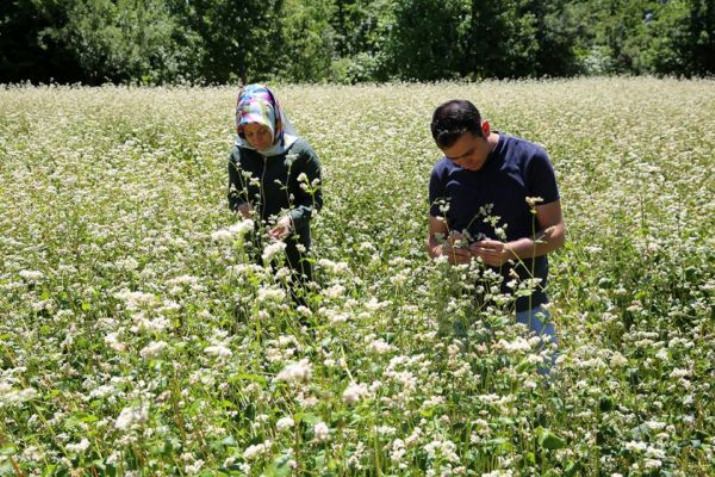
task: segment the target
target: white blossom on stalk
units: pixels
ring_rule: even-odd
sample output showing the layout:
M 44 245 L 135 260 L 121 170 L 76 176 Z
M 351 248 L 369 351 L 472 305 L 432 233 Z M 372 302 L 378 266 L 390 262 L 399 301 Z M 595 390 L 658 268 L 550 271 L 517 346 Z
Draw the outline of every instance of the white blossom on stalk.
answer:
M 366 385 L 361 383 L 351 383 L 345 390 L 343 393 L 343 400 L 348 404 L 354 404 L 358 402 L 361 398 L 368 395 L 368 390 Z
M 390 458 L 394 463 L 400 463 L 406 453 L 406 450 L 404 441 L 400 439 L 396 439 L 391 443 Z
M 89 441 L 85 438 L 84 438 L 78 443 L 71 443 L 66 445 L 66 449 L 71 452 L 79 453 L 83 452 L 88 449 L 90 445 Z
M 515 340 L 511 341 L 500 340 L 498 344 L 508 353 L 514 353 L 525 352 L 530 351 L 531 347 L 528 341 L 522 337 L 517 337 Z
M 209 346 L 204 349 L 204 352 L 209 355 L 214 356 L 221 358 L 228 358 L 232 356 L 232 352 L 229 348 L 222 344 L 218 344 Z
M 134 425 L 144 423 L 148 418 L 148 405 L 143 405 L 140 407 L 125 407 L 120 413 L 115 422 L 115 428 L 122 430 L 126 430 L 130 428 Z
M 278 420 L 276 424 L 276 428 L 278 431 L 282 431 L 293 427 L 295 423 L 292 417 L 288 416 L 285 416 Z
M 284 367 L 276 377 L 276 381 L 284 381 L 289 383 L 304 382 L 309 381 L 312 373 L 312 365 L 306 357 L 298 362 L 291 363 Z
M 42 279 L 45 276 L 42 272 L 34 270 L 22 270 L 17 273 L 26 281 L 31 282 L 36 282 Z
M 313 429 L 316 442 L 323 442 L 329 439 L 329 435 L 330 431 L 328 427 L 323 421 L 316 423 Z
M 221 229 L 217 231 L 216 231 L 211 234 L 211 238 L 213 241 L 220 242 L 228 241 L 232 239 L 233 238 L 233 234 L 227 229 Z
M 245 219 L 234 224 L 227 228 L 219 229 L 211 234 L 211 240 L 218 242 L 226 242 L 231 240 L 237 236 L 242 237 L 254 229 L 254 222 L 250 219 Z
M 228 231 L 235 235 L 241 236 L 245 236 L 247 233 L 251 232 L 254 228 L 254 224 L 253 220 L 249 219 L 244 219 L 229 227 Z
M 285 291 L 283 289 L 274 287 L 261 287 L 257 293 L 257 300 L 260 302 L 281 302 L 285 299 L 286 295 Z
M 265 262 L 269 262 L 278 254 L 284 251 L 286 247 L 286 243 L 281 241 L 277 241 L 267 245 L 264 249 L 262 255 L 262 260 Z
M 383 340 L 383 339 L 379 338 L 368 344 L 368 349 L 378 354 L 384 354 L 392 351 L 396 348 Z
M 118 333 L 110 333 L 105 337 L 104 342 L 112 349 L 117 352 L 122 352 L 126 350 L 126 344 L 118 340 Z
M 625 366 L 628 362 L 628 361 L 621 353 L 617 352 L 616 352 L 611 356 L 610 361 L 610 363 L 612 367 L 620 367 Z
M 147 360 L 158 356 L 168 347 L 167 343 L 163 341 L 155 341 L 150 343 L 140 351 L 140 355 L 143 359 Z
M 260 443 L 253 445 L 251 445 L 244 450 L 243 455 L 244 459 L 248 460 L 252 460 L 257 458 L 269 451 L 272 444 L 271 440 L 266 440 L 262 443 Z

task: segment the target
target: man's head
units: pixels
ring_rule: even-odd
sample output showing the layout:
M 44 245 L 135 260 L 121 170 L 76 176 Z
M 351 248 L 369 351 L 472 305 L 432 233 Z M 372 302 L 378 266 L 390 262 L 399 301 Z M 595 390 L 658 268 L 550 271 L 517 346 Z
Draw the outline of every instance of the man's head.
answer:
M 473 171 L 479 170 L 484 165 L 491 149 L 488 139 L 490 134 L 490 127 L 487 121 L 483 120 L 476 106 L 467 100 L 451 100 L 439 106 L 434 112 L 431 124 L 431 131 L 436 144 L 445 154 L 447 158 L 462 168 Z
M 465 132 L 470 132 L 475 136 L 482 137 L 481 122 L 481 116 L 475 105 L 469 101 L 465 100 L 450 100 L 436 108 L 431 123 L 431 131 L 434 139 L 440 149 L 452 146 Z

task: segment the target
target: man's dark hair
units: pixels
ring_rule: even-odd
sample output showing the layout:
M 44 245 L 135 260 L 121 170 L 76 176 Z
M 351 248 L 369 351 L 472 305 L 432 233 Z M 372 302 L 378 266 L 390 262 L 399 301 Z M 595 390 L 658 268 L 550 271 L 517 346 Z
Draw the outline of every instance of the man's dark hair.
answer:
M 482 137 L 481 122 L 481 117 L 479 112 L 475 105 L 469 101 L 465 100 L 451 100 L 437 107 L 434 112 L 431 124 L 431 130 L 434 140 L 440 148 L 446 148 L 452 146 L 465 132 L 469 132 L 478 137 Z

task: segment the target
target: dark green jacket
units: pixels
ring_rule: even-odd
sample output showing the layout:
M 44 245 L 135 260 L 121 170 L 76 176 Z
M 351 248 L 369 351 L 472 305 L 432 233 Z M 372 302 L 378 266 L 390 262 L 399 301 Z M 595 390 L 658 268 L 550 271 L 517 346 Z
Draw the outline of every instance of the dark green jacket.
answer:
M 318 184 L 317 190 L 312 195 L 300 187 L 298 179 L 302 172 L 307 176 L 309 188 L 316 178 L 322 181 L 320 164 L 317 155 L 303 139 L 298 138 L 283 155 L 265 157 L 255 150 L 234 146 L 231 151 L 228 164 L 229 182 L 228 200 L 230 209 L 236 211 L 241 204 L 248 202 L 259 215 L 262 221 L 266 222 L 272 216 L 279 217 L 286 213 L 291 217 L 295 232 L 300 236 L 300 242 L 306 245 L 310 243 L 309 221 L 314 210 L 320 210 L 323 203 L 321 187 L 322 183 Z

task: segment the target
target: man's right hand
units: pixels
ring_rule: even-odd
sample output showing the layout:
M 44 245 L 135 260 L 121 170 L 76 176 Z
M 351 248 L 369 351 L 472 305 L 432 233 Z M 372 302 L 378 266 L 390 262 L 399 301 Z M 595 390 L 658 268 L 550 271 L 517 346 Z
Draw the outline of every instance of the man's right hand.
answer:
M 460 264 L 467 263 L 472 259 L 472 254 L 468 247 L 468 243 L 464 235 L 458 232 L 452 231 L 448 236 L 446 242 L 438 246 L 435 255 L 440 256 L 446 256 L 450 264 Z

